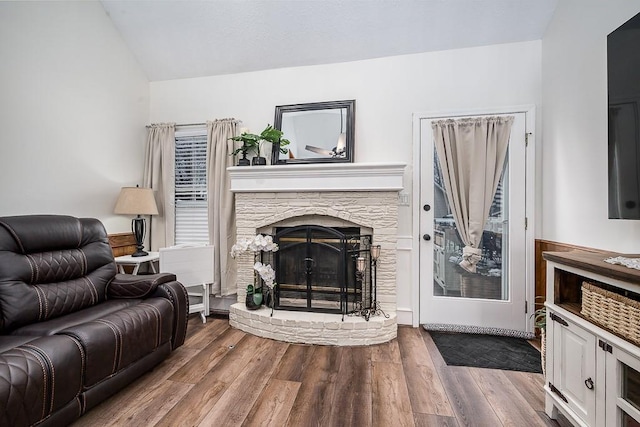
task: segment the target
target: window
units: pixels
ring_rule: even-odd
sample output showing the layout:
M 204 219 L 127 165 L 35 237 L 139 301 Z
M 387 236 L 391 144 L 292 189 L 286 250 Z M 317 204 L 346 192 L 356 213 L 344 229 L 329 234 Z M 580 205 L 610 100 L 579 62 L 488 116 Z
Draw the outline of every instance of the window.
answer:
M 209 244 L 208 223 L 207 192 L 206 161 L 207 136 L 205 127 L 193 128 L 184 129 L 176 128 L 175 151 L 175 244 L 202 243 Z

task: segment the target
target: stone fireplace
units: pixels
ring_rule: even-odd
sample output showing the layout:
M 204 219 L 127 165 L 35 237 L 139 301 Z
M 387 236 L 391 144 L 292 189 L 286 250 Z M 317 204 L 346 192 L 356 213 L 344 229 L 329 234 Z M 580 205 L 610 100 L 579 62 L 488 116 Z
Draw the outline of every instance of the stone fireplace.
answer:
M 253 256 L 249 254 L 237 258 L 237 302 L 230 308 L 230 324 L 251 334 L 284 341 L 336 345 L 365 345 L 386 342 L 396 337 L 397 328 L 396 311 L 396 254 L 398 193 L 402 188 L 404 164 L 373 164 L 329 163 L 325 164 L 281 165 L 254 167 L 230 167 L 231 187 L 236 199 L 237 240 L 251 238 L 259 233 L 274 235 L 276 231 L 288 227 L 318 226 L 351 231 L 358 230 L 358 235 L 368 235 L 376 245 L 381 245 L 380 257 L 377 263 L 377 300 L 384 315 L 371 316 L 367 322 L 364 317 L 335 313 L 275 310 L 273 314 L 267 307 L 252 311 L 247 310 L 244 303 L 247 285 L 254 282 Z

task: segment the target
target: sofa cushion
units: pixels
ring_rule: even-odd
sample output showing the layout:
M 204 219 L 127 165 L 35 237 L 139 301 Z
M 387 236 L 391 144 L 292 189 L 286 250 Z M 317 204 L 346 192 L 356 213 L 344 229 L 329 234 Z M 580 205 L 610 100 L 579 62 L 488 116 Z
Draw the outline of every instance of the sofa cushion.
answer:
M 54 335 L 65 329 L 94 320 L 104 317 L 119 310 L 139 304 L 142 300 L 139 299 L 135 300 L 112 300 L 106 301 L 101 304 L 94 306 L 47 321 L 39 322 L 24 326 L 14 330 L 11 334 L 23 336 L 27 335 L 36 336 Z
M 67 336 L 52 336 L 39 338 L 28 343 L 7 351 L 0 353 L 0 409 L 0 425 L 15 426 L 30 426 L 45 418 L 76 399 L 79 416 L 81 409 L 79 398 L 81 390 L 83 363 L 82 349 L 77 341 Z
M 52 319 L 105 301 L 107 283 L 116 275 L 116 267 L 104 227 L 97 219 L 81 219 L 65 216 L 33 215 L 0 218 L 0 274 L 0 333 L 7 332 L 27 324 Z
M 150 298 L 133 306 L 122 309 L 100 318 L 90 321 L 62 330 L 59 334 L 65 334 L 73 337 L 81 343 L 86 356 L 85 387 L 89 388 L 155 350 L 163 344 L 170 342 L 172 334 L 173 306 L 166 298 Z
M 39 338 L 34 336 L 8 336 L 2 335 L 0 338 L 0 353 L 14 348 Z

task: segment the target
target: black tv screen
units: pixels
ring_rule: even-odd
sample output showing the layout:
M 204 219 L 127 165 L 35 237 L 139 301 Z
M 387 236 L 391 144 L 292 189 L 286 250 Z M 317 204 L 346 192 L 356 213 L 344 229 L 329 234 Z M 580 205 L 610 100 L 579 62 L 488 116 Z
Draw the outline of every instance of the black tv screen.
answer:
M 608 154 L 609 192 L 609 219 L 640 219 L 640 12 L 607 36 L 608 116 Z

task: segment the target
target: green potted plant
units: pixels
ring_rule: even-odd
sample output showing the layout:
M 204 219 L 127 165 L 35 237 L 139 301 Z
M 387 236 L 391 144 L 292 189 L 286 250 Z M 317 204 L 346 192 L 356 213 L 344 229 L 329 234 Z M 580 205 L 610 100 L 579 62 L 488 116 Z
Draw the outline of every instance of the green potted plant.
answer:
M 279 151 L 284 154 L 288 154 L 288 148 L 283 148 L 290 144 L 289 140 L 282 138 L 283 132 L 268 125 L 259 135 L 244 132 L 240 135 L 230 138 L 233 141 L 241 142 L 242 146 L 233 151 L 231 155 L 237 155 L 242 152 L 243 157 L 238 160 L 238 165 L 243 166 L 250 165 L 247 156 L 251 152 L 255 153 L 252 163 L 254 165 L 266 165 L 266 159 L 261 154 L 261 143 L 268 142 L 272 144 L 277 144 Z

